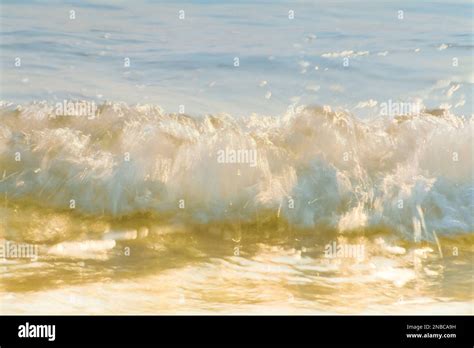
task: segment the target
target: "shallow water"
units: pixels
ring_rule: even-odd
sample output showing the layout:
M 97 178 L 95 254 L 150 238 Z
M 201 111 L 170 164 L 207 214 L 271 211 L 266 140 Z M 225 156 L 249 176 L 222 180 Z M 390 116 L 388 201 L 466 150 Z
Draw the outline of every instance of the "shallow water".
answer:
M 37 261 L 9 260 L 2 263 L 1 313 L 110 314 L 194 313 L 347 314 L 351 313 L 386 314 L 472 314 L 472 247 L 473 241 L 472 234 L 440 239 L 442 256 L 434 243 L 417 243 L 395 237 L 387 230 L 362 231 L 345 235 L 329 230 L 293 231 L 290 226 L 275 223 L 252 226 L 224 224 L 208 227 L 161 226 L 142 219 L 133 219 L 112 227 L 116 232 L 75 235 L 76 240 L 58 241 L 55 245 L 40 244 Z M 350 255 L 331 257 L 325 252 L 325 246 L 334 244 L 363 246 L 363 253 L 357 258 Z M 89 229 L 111 228 L 107 222 L 94 222 Z M 79 228 L 84 228 L 86 224 L 77 222 Z M 139 229 L 131 227 L 138 222 Z
M 214 2 L 106 2 L 40 3 L 29 1 L 2 1 L 0 28 L 0 251 L 21 249 L 30 254 L 0 256 L 0 313 L 93 314 L 173 314 L 177 313 L 322 314 L 473 314 L 474 215 L 472 85 L 472 3 L 465 1 L 433 2 L 425 1 Z M 97 107 L 92 114 L 69 112 L 60 105 L 80 99 Z M 419 111 L 383 114 L 383 106 L 390 102 L 420 105 Z M 185 20 L 177 17 L 184 8 Z

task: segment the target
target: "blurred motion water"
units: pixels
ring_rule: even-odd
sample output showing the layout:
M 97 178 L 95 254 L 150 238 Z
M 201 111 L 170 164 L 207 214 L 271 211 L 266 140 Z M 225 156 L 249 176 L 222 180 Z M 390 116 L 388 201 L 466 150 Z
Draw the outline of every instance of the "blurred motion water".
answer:
M 0 8 L 0 313 L 95 314 L 172 314 L 176 313 L 323 314 L 341 313 L 392 314 L 473 314 L 473 213 L 474 205 L 472 120 L 472 3 L 468 1 L 221 1 L 171 2 L 155 1 L 2 1 Z M 70 111 L 66 101 L 85 101 L 90 108 Z M 34 255 L 21 255 L 22 247 L 33 246 Z

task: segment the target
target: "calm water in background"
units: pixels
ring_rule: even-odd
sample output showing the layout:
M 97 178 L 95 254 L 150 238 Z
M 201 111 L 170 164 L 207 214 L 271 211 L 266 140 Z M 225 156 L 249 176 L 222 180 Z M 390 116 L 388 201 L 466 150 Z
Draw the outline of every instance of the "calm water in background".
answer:
M 463 118 L 472 115 L 472 3 L 465 1 L 427 2 L 345 1 L 285 2 L 153 2 L 149 1 L 61 2 L 3 1 L 1 5 L 0 72 L 0 100 L 24 105 L 19 112 L 3 103 L 0 115 L 0 238 L 39 246 L 37 261 L 10 258 L 0 262 L 0 313 L 255 313 L 412 313 L 473 313 L 473 245 L 472 122 Z M 165 112 L 176 113 L 181 104 L 190 116 L 225 113 L 231 116 L 202 119 L 168 117 L 150 107 L 134 108 L 115 103 L 95 120 L 45 120 L 38 116 L 40 107 L 27 105 L 34 101 L 61 102 L 65 99 L 161 106 Z M 360 121 L 378 120 L 381 103 L 390 101 L 421 101 L 428 108 L 448 107 L 451 116 L 444 118 L 435 113 L 401 123 L 365 125 Z M 221 147 L 256 146 L 262 159 L 255 169 L 245 165 L 225 167 L 206 157 Z M 363 246 L 364 256 L 327 258 L 325 247 L 333 243 Z M 347 110 L 343 115 L 317 111 L 306 113 L 294 110 L 304 104 L 326 105 Z M 174 204 L 180 197 L 186 197 L 187 210 L 183 214 Z M 79 207 L 72 214 L 67 207 L 70 197 L 76 198 Z M 124 151 L 132 153 L 132 166 L 122 164 Z M 341 159 L 347 151 L 356 156 L 349 165 Z M 402 214 L 394 207 L 402 196 L 406 205 Z M 295 211 L 285 209 L 290 196 L 296 199 Z M 24 154 L 21 164 L 11 160 L 16 150 Z M 452 152 L 460 153 L 461 161 L 453 165 Z M 288 19 L 288 10 L 295 10 L 295 19 Z M 15 67 L 15 57 L 21 57 L 21 67 Z M 343 57 L 349 57 L 349 66 L 343 67 Z M 124 58 L 130 58 L 130 67 L 124 67 Z M 239 57 L 239 67 L 234 67 L 234 57 Z M 240 121 L 255 112 L 254 119 Z M 182 8 L 186 19 L 177 18 Z
M 22 103 L 38 100 L 60 101 L 73 98 L 158 104 L 170 112 L 177 112 L 180 105 L 185 105 L 186 113 L 197 114 L 223 112 L 235 115 L 247 115 L 254 112 L 269 115 L 283 114 L 289 105 L 295 103 L 328 105 L 346 108 L 362 116 L 378 115 L 379 109 L 356 109 L 358 104 L 372 99 L 381 103 L 389 100 L 405 102 L 419 98 L 428 108 L 436 108 L 443 104 L 450 104 L 457 114 L 472 115 L 471 90 L 474 76 L 472 70 L 472 4 L 468 1 L 431 2 L 427 1 L 296 1 L 259 1 L 255 2 L 227 1 L 168 2 L 154 1 L 112 1 L 108 2 L 78 1 L 62 2 L 2 1 L 0 55 L 2 82 L 0 97 L 4 100 Z M 343 67 L 343 57 L 336 55 L 346 51 L 355 51 L 349 58 L 349 67 Z M 21 68 L 14 68 L 15 57 L 23 59 Z M 124 68 L 124 60 L 130 57 L 130 68 Z M 179 20 L 179 10 L 184 10 L 185 20 Z M 448 96 L 449 89 L 458 85 L 459 89 Z M 238 69 L 233 66 L 235 56 L 240 60 Z M 294 10 L 295 18 L 290 20 L 287 13 Z M 71 9 L 75 11 L 75 20 L 69 19 Z M 453 57 L 458 59 L 458 67 L 453 67 Z M 403 20 L 398 19 L 399 11 L 403 11 Z

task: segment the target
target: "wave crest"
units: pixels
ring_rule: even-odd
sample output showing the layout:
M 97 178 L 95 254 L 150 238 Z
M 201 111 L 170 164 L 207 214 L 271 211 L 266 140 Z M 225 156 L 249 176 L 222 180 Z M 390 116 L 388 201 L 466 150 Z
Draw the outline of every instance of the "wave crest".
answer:
M 446 113 L 426 112 L 420 115 L 378 119 L 370 122 L 360 120 L 343 110 L 332 111 L 327 107 L 292 107 L 283 117 L 255 116 L 236 118 L 226 114 L 197 117 L 164 113 L 160 107 L 151 105 L 130 106 L 122 103 L 108 103 L 101 105 L 95 118 L 54 115 L 51 104 L 40 102 L 20 107 L 2 103 L 0 131 L 0 191 L 13 201 L 44 205 L 57 209 L 70 209 L 72 199 L 77 213 L 118 217 L 139 213 L 174 216 L 199 223 L 237 219 L 248 222 L 254 220 L 257 211 L 265 211 L 300 227 L 328 225 L 344 231 L 378 225 L 387 225 L 407 234 L 419 233 L 472 231 L 474 191 L 473 185 L 472 120 Z M 250 150 L 256 154 L 255 166 L 249 160 Z

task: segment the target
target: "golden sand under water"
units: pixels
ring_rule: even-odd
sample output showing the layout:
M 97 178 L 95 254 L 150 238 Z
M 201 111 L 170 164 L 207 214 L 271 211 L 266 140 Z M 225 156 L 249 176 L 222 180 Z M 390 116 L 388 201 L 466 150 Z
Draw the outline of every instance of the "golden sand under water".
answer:
M 473 298 L 472 269 L 474 234 L 462 234 L 438 239 L 442 250 L 433 242 L 416 242 L 398 237 L 389 229 L 370 229 L 341 233 L 329 228 L 297 229 L 277 218 L 250 224 L 236 222 L 208 225 L 160 224 L 155 220 L 139 217 L 112 222 L 105 219 L 93 219 L 43 212 L 30 207 L 28 211 L 32 222 L 24 225 L 21 242 L 39 246 L 36 260 L 12 258 L 2 261 L 2 277 L 0 283 L 0 313 L 6 314 L 44 313 L 51 314 L 157 314 L 192 313 L 311 314 L 352 313 L 425 314 L 429 313 L 472 314 Z M 333 246 L 361 246 L 362 254 L 328 254 L 327 249 Z M 18 211 L 8 215 L 13 218 Z

